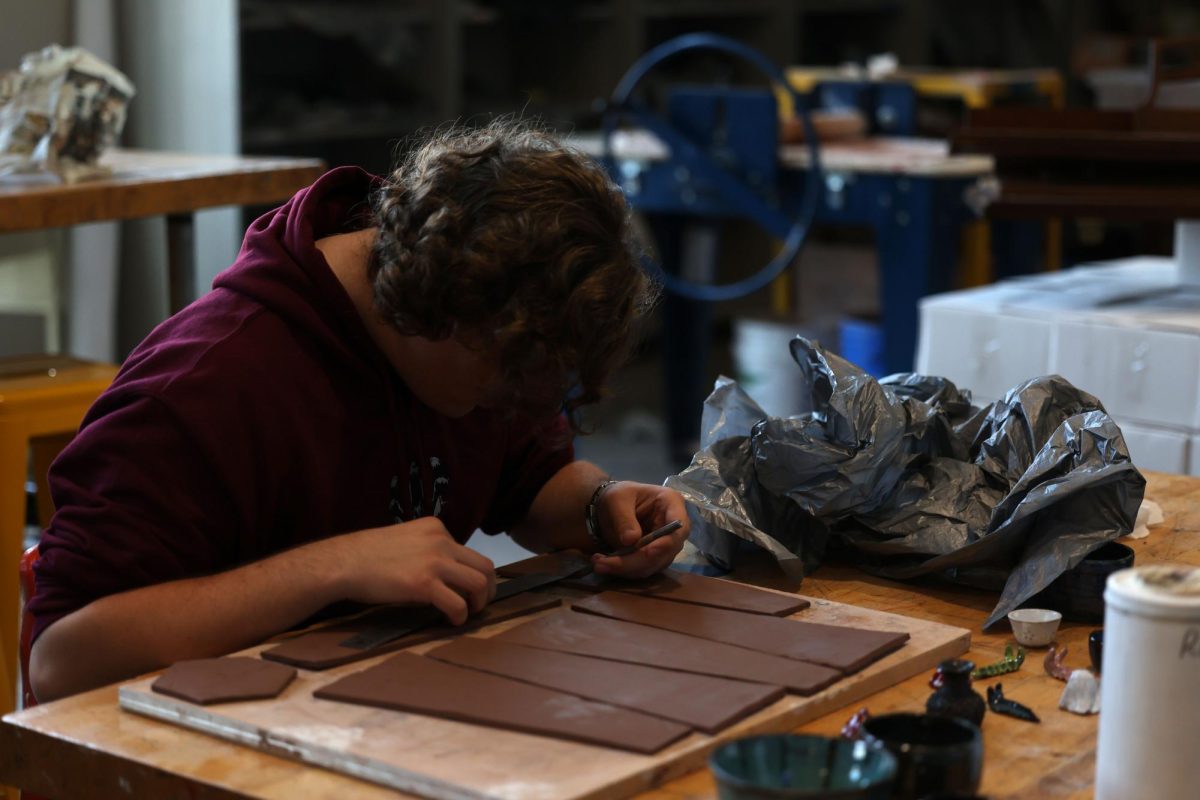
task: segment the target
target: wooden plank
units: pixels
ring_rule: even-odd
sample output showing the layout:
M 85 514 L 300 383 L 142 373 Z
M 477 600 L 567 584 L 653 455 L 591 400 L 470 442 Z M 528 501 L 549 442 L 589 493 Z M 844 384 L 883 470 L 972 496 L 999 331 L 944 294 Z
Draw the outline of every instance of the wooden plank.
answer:
M 951 154 L 946 140 L 900 137 L 867 137 L 860 140 L 823 143 L 819 154 L 823 170 L 867 174 L 903 175 L 941 179 L 984 176 L 993 173 L 994 163 L 990 156 L 970 154 Z M 669 149 L 649 131 L 637 130 L 617 132 L 613 139 L 613 151 L 617 157 L 653 162 L 663 161 L 669 157 Z M 782 144 L 779 149 L 779 163 L 788 169 L 802 170 L 808 167 L 809 155 L 806 145 Z M 604 153 L 602 135 L 597 133 L 581 133 L 567 138 L 567 143 L 585 153 L 597 157 Z
M 695 733 L 655 755 L 649 756 L 439 719 L 313 699 L 313 690 L 388 657 L 317 673 L 303 671 L 276 701 L 201 707 L 151 692 L 149 678 L 120 687 L 121 707 L 279 755 L 283 755 L 405 791 L 438 798 L 620 798 L 701 766 L 708 752 L 720 741 L 753 733 L 786 730 L 832 709 L 858 700 L 912 675 L 929 673 L 938 662 L 962 653 L 969 646 L 970 634 L 967 630 L 823 600 L 813 600 L 810 608 L 797 616 L 816 622 L 910 633 L 909 643 L 864 670 L 808 698 L 787 696 L 713 737 Z M 491 635 L 525 621 L 520 619 L 490 627 L 480 634 Z M 422 645 L 412 649 L 420 653 L 436 645 Z
M 1076 181 L 1053 182 L 1014 178 L 1002 182 L 1000 195 L 988 208 L 988 215 L 999 218 L 1040 218 L 1046 216 L 1089 216 L 1121 220 L 1171 220 L 1200 217 L 1200 193 L 1190 186 L 1101 184 Z
M 73 184 L 61 184 L 51 176 L 10 176 L 0 179 L 0 233 L 58 227 L 104 220 L 117 220 L 188 212 L 213 206 L 279 203 L 320 177 L 325 165 L 317 159 L 250 157 L 230 155 L 203 155 L 115 149 L 105 154 L 100 161 L 114 170 L 110 177 Z

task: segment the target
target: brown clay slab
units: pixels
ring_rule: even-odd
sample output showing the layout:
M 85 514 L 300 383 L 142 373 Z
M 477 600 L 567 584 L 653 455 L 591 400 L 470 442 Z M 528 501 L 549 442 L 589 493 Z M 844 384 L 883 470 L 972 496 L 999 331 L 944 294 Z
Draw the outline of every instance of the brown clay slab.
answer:
M 345 623 L 339 623 L 287 640 L 276 646 L 260 653 L 262 658 L 312 670 L 322 670 L 406 648 L 418 644 L 481 628 L 501 621 L 555 607 L 561 604 L 560 598 L 536 593 L 523 593 L 490 604 L 481 612 L 473 616 L 462 626 L 438 625 L 423 629 L 375 648 L 361 649 L 346 647 L 341 644 L 359 631 L 372 624 L 372 616 L 368 614 Z
M 682 672 L 709 675 L 784 687 L 790 693 L 808 697 L 843 677 L 840 671 L 823 666 L 618 620 L 563 610 L 534 619 L 498 634 L 491 640 L 509 642 L 538 648 L 650 666 Z
M 591 561 L 588 555 L 579 550 L 572 549 L 539 555 L 498 567 L 496 571 L 498 575 L 508 578 L 514 578 L 537 573 L 568 574 L 573 571 L 586 574 L 562 579 L 558 585 L 591 591 L 600 591 L 606 588 L 607 582 L 604 577 L 590 572 Z
M 403 652 L 377 665 L 334 682 L 313 692 L 319 698 L 429 715 L 534 734 L 568 739 L 647 754 L 656 752 L 691 732 L 688 726 L 549 689 Z
M 765 590 L 723 579 L 703 576 L 672 569 L 668 569 L 644 582 L 618 582 L 609 587 L 615 590 L 673 601 L 775 616 L 786 616 L 809 607 L 809 602 L 801 597 Z
M 533 648 L 492 639 L 462 637 L 425 653 L 430 658 L 514 679 L 682 723 L 711 734 L 783 697 L 784 688 L 661 669 Z
M 708 577 L 669 568 L 658 575 L 643 580 L 629 581 L 594 574 L 564 579 L 561 585 L 594 592 L 612 590 L 657 597 L 662 599 L 777 616 L 785 616 L 807 608 L 809 601 L 796 596 L 767 590 L 719 578 Z M 590 567 L 589 556 L 577 550 L 568 550 L 533 557 L 497 568 L 498 574 L 511 578 L 540 572 L 563 573 L 574 567 L 581 571 Z
M 787 657 L 825 665 L 849 674 L 857 671 L 886 654 L 902 646 L 909 634 L 868 630 L 804 622 L 796 620 L 665 601 L 618 592 L 605 592 L 576 602 L 571 605 L 576 610 L 722 642 Z
M 296 676 L 295 668 L 246 657 L 227 657 L 179 661 L 171 666 L 150 685 L 153 691 L 203 705 L 247 700 L 270 699 L 278 696 Z

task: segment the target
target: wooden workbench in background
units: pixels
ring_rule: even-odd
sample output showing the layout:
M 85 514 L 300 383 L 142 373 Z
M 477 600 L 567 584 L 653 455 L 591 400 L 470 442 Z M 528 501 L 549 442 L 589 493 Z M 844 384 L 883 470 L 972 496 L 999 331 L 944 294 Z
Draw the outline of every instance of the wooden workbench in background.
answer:
M 316 159 L 208 155 L 117 149 L 105 153 L 99 163 L 112 169 L 110 177 L 65 185 L 48 175 L 11 175 L 0 179 L 0 234 L 69 226 L 77 224 L 165 215 L 167 220 L 169 309 L 172 314 L 195 298 L 194 211 L 207 208 L 232 205 L 249 206 L 283 202 L 316 179 L 325 170 L 322 162 Z
M 45 788 L 48 775 L 59 776 L 69 796 L 108 795 L 107 787 L 126 786 L 137 796 L 316 798 L 378 798 L 398 796 L 389 790 L 119 711 L 115 685 L 7 717 L 0 727 L 0 782 Z M 985 760 L 982 793 L 995 800 L 1079 799 L 1091 797 L 1098 716 L 1080 717 L 1056 709 L 1063 684 L 1045 675 L 1041 663 L 1045 650 L 1033 650 L 1019 672 L 996 679 L 1004 684 L 1006 695 L 1030 706 L 1042 719 L 1040 726 L 989 713 L 984 722 Z M 995 595 L 950 587 L 913 586 L 871 577 L 851 567 L 826 566 L 804 582 L 803 594 L 969 628 L 975 633 L 968 657 L 980 664 L 998 660 L 1009 637 L 1007 629 L 985 634 L 978 629 L 996 600 Z M 1144 539 L 1130 542 L 1139 564 L 1170 562 L 1200 565 L 1200 478 L 1148 473 L 1147 497 L 1162 505 L 1166 520 Z M 923 674 L 801 726 L 800 731 L 834 736 L 855 708 L 865 704 L 874 714 L 922 710 L 930 691 Z M 644 795 L 657 800 L 716 797 L 711 774 L 702 769 Z M 1095 626 L 1066 623 L 1058 638 L 1070 647 L 1068 665 L 1079 668 L 1088 664 L 1086 636 Z M 755 565 L 737 576 L 779 585 L 778 571 Z M 513 764 L 514 780 L 520 778 L 520 765 Z

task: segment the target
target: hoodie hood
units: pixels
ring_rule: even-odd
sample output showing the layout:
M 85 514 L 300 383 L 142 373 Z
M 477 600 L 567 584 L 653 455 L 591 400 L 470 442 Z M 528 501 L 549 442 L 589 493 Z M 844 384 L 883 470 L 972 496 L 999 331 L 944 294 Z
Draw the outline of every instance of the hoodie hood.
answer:
M 233 291 L 253 300 L 313 338 L 320 347 L 330 349 L 337 358 L 348 364 L 360 363 L 378 372 L 383 359 L 345 290 L 314 243 L 321 238 L 362 229 L 371 224 L 370 194 L 382 184 L 382 179 L 356 167 L 340 167 L 329 171 L 308 187 L 299 191 L 286 204 L 261 216 L 247 230 L 239 254 L 231 266 L 216 276 L 212 289 Z

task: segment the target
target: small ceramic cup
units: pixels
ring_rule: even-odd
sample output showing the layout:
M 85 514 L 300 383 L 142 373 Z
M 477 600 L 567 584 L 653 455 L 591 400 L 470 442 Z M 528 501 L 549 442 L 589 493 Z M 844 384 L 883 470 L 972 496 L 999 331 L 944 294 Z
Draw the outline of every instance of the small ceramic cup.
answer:
M 1045 597 L 1047 603 L 1062 612 L 1068 620 L 1099 623 L 1103 621 L 1105 609 L 1103 595 L 1108 576 L 1118 571 L 1132 566 L 1135 558 L 1135 551 L 1124 543 L 1108 542 L 1087 555 L 1076 567 L 1063 573 L 1047 590 Z
M 1026 608 L 1012 611 L 1007 615 L 1016 639 L 1023 646 L 1036 648 L 1045 647 L 1054 642 L 1057 630 L 1062 619 L 1062 614 L 1055 610 Z
M 880 744 L 859 739 L 852 740 L 806 735 L 781 734 L 749 737 L 733 740 L 718 747 L 709 757 L 709 765 L 717 782 L 719 799 L 724 800 L 781 800 L 785 799 L 888 800 L 897 767 L 896 758 Z

